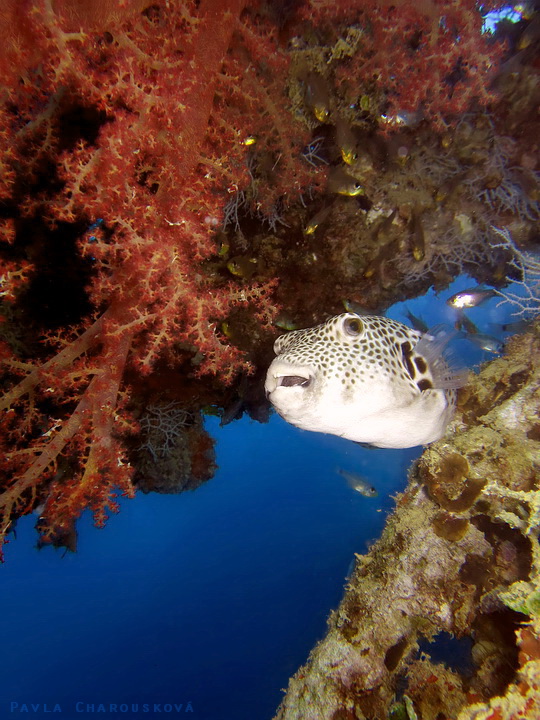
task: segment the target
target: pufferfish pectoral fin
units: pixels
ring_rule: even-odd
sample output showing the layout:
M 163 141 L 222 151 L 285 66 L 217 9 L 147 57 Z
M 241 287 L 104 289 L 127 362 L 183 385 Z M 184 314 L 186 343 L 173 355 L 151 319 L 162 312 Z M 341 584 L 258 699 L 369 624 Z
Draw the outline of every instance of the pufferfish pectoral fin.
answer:
M 468 371 L 456 364 L 453 354 L 449 346 L 450 341 L 459 335 L 458 331 L 443 325 L 436 325 L 425 333 L 413 349 L 413 355 L 422 357 L 426 362 L 431 374 L 432 388 L 444 390 L 454 390 L 466 385 L 468 381 Z

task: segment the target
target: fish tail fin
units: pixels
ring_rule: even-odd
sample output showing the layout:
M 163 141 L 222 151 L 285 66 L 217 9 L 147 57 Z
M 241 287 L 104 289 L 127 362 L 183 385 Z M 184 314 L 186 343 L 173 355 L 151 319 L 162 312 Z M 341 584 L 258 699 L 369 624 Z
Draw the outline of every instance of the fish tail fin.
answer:
M 428 364 L 432 375 L 434 387 L 438 389 L 449 390 L 457 389 L 466 385 L 468 381 L 468 370 L 456 362 L 454 354 L 448 343 L 463 334 L 458 330 L 439 324 L 428 330 L 414 347 L 414 352 L 420 354 Z

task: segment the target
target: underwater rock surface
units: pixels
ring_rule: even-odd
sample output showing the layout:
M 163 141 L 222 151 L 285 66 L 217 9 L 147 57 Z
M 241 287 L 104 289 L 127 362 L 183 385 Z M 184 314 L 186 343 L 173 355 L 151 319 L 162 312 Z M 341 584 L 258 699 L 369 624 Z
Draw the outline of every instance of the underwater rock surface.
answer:
M 366 555 L 359 555 L 340 607 L 330 615 L 327 635 L 312 651 L 308 661 L 291 680 L 275 720 L 337 720 L 382 718 L 434 720 L 441 717 L 481 720 L 540 716 L 540 549 L 538 540 L 540 501 L 540 321 L 528 333 L 509 340 L 505 356 L 486 364 L 460 393 L 456 416 L 443 439 L 429 446 L 411 469 L 407 491 L 400 495 L 381 537 Z M 452 669 L 451 653 L 444 664 L 429 657 L 430 645 L 440 632 L 467 639 L 468 657 Z

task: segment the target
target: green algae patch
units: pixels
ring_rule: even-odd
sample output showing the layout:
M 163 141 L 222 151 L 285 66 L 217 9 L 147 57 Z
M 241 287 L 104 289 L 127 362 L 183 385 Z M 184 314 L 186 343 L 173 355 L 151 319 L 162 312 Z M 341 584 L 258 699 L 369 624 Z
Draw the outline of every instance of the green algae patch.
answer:
M 506 591 L 500 593 L 501 600 L 509 607 L 517 612 L 522 613 L 531 617 L 540 618 L 540 587 L 531 582 L 519 581 L 510 586 Z

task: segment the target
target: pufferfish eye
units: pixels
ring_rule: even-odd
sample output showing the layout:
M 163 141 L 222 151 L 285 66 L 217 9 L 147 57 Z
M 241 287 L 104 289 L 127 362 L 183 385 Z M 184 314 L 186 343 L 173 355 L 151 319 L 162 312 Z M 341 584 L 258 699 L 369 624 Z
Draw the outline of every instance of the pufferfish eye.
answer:
M 362 321 L 357 317 L 348 317 L 344 319 L 343 326 L 343 330 L 345 334 L 351 337 L 357 337 L 362 333 L 364 329 L 364 325 Z

